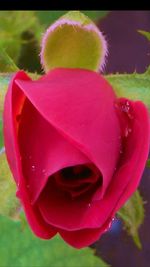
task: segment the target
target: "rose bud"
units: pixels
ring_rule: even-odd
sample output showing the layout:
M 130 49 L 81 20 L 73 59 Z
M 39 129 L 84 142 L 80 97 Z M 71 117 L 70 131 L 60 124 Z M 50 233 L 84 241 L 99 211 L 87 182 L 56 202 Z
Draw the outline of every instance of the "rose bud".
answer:
M 141 101 L 134 101 L 124 98 L 118 98 L 110 84 L 98 73 L 82 69 L 71 69 L 59 68 L 51 71 L 38 80 L 32 81 L 25 72 L 19 71 L 12 79 L 5 99 L 4 110 L 4 137 L 7 159 L 17 185 L 17 195 L 23 206 L 30 227 L 37 236 L 44 239 L 49 239 L 57 233 L 68 243 L 73 247 L 80 248 L 87 246 L 98 240 L 103 233 L 108 229 L 115 214 L 134 192 L 139 184 L 149 152 L 150 133 L 148 109 Z

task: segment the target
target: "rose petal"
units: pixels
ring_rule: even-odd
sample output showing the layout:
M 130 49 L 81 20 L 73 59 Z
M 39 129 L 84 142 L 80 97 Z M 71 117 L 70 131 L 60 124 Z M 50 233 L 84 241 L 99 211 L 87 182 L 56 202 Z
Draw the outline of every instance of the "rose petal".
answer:
M 137 101 L 135 102 L 131 102 L 133 108 L 134 114 L 134 118 L 132 121 L 133 125 L 132 123 L 131 133 L 126 144 L 125 153 L 126 154 L 122 156 L 125 158 L 125 161 L 120 168 L 117 175 L 121 177 L 120 180 L 123 179 L 122 175 L 127 172 L 129 176 L 128 183 L 126 186 L 124 191 L 117 205 L 116 209 L 117 211 L 134 192 L 138 186 L 144 170 L 146 162 L 146 160 L 148 157 L 150 145 L 150 129 L 149 116 L 148 111 L 145 106 L 141 101 Z
M 17 134 L 18 126 L 16 122 L 16 116 L 20 111 L 22 107 L 24 100 L 24 96 L 14 83 L 15 79 L 17 78 L 29 80 L 29 78 L 23 71 L 19 71 L 13 78 L 9 86 L 8 91 L 6 95 L 4 107 L 4 114 L 3 118 L 4 122 L 4 140 L 7 158 L 15 180 L 20 187 L 21 194 L 17 193 L 18 197 L 21 197 L 21 201 L 24 207 L 27 217 L 29 223 L 32 229 L 36 235 L 43 238 L 48 239 L 55 235 L 57 231 L 55 228 L 47 224 L 43 219 L 37 209 L 32 207 L 30 201 L 29 197 L 25 183 L 24 178 L 22 175 L 21 168 L 20 155 L 17 142 Z
M 18 139 L 19 147 L 22 158 L 22 162 L 23 174 L 26 180 L 26 183 L 29 188 L 30 194 L 31 202 L 34 203 L 45 186 L 47 181 L 50 176 L 63 168 L 76 165 L 77 164 L 82 164 L 89 163 L 88 158 L 84 155 L 75 147 L 71 144 L 61 135 L 58 132 L 54 127 L 45 120 L 27 99 L 22 110 L 21 116 L 18 135 Z
M 60 221 L 53 224 L 63 229 L 76 230 L 84 228 L 97 228 L 102 227 L 105 223 L 127 199 L 135 190 L 141 177 L 149 151 L 149 121 L 147 109 L 141 102 L 137 102 L 133 103 L 134 118 L 132 128 L 132 133 L 129 135 L 124 160 L 111 180 L 111 173 L 118 159 L 119 145 L 120 141 L 117 142 L 120 131 L 112 105 L 114 97 L 107 83 L 103 82 L 103 77 L 96 78 L 96 74 L 86 75 L 91 71 L 76 70 L 55 70 L 42 79 L 38 82 L 23 82 L 22 79 L 29 79 L 21 72 L 18 73 L 20 80 L 16 79 L 17 83 L 25 93 L 43 117 L 61 133 L 70 142 L 88 156 L 91 161 L 96 164 L 102 172 L 104 181 L 104 187 L 106 192 L 103 200 L 92 203 L 90 208 L 79 202 L 76 206 L 72 205 L 65 207 L 64 212 L 60 217 Z M 25 205 L 26 212 L 33 223 L 32 227 L 37 235 L 48 235 L 48 225 L 38 218 L 39 214 L 30 207 L 27 192 L 24 188 L 25 184 L 22 184 L 23 178 L 21 174 L 19 159 L 19 155 L 13 123 L 14 116 L 18 115 L 14 111 L 20 109 L 20 105 L 16 102 L 22 103 L 23 96 L 17 88 L 13 85 L 13 115 L 12 112 L 12 84 L 7 94 L 5 103 L 4 120 L 4 133 L 7 157 L 17 181 L 21 181 L 22 192 L 26 191 L 26 195 L 23 193 L 22 201 L 26 202 L 29 206 Z M 61 103 L 61 99 L 63 99 L 62 107 L 69 106 L 61 115 L 59 103 Z M 96 85 L 101 83 L 106 89 L 106 95 L 97 91 L 104 92 Z M 76 96 L 75 89 L 75 82 L 82 93 Z M 75 215 L 78 215 L 78 221 L 73 222 L 74 216 L 71 212 L 71 208 Z M 85 128 L 81 126 L 82 119 L 85 123 L 85 118 L 88 118 Z M 80 99 L 84 99 L 85 87 L 87 87 L 85 103 Z M 106 108 L 103 103 L 103 99 L 110 108 Z M 104 121 L 104 118 L 109 118 L 109 124 Z M 80 103 L 78 110 L 75 114 L 75 108 Z M 76 75 L 79 72 L 81 76 L 79 80 Z M 68 221 L 64 218 L 68 211 Z M 46 200 L 48 204 L 53 204 L 48 201 L 48 197 Z M 73 96 L 75 99 L 75 106 L 73 103 Z M 52 234 L 56 234 L 52 227 Z M 93 83 L 92 94 L 90 90 Z M 55 100 L 51 102 L 50 96 Z M 107 102 L 107 97 L 112 100 Z M 81 101 L 84 106 L 82 111 Z M 50 218 L 49 223 L 55 218 Z M 91 112 L 91 106 L 95 110 Z M 68 78 L 73 75 L 73 79 Z M 79 120 L 77 115 L 81 115 Z M 99 115 L 101 108 L 102 114 Z M 72 123 L 69 124 L 69 118 Z M 44 93 L 41 92 L 45 88 Z M 99 119 L 101 123 L 99 127 Z M 49 89 L 52 92 L 48 93 Z M 86 110 L 86 115 L 83 110 Z M 90 119 L 88 117 L 90 112 Z M 67 88 L 65 92 L 64 88 Z M 17 131 L 17 125 L 15 130 Z M 111 138 L 109 133 L 111 132 Z M 58 205 L 56 200 L 56 206 Z M 110 155 L 112 156 L 112 161 Z
M 103 233 L 107 231 L 110 228 L 111 224 L 111 219 L 109 219 L 101 228 L 97 229 L 87 229 L 76 231 L 71 231 L 59 230 L 59 233 L 64 240 L 69 244 L 74 247 L 78 249 L 80 249 L 82 248 L 90 245 L 99 239 Z
M 24 81 L 17 79 L 16 83 L 43 117 L 52 125 L 69 141 L 87 156 L 100 170 L 103 176 L 103 195 L 111 179 L 119 156 L 120 144 L 120 129 L 117 116 L 115 112 L 113 103 L 115 99 L 115 96 L 112 88 L 104 78 L 96 73 L 91 71 L 78 69 L 55 69 L 47 74 L 41 79 L 37 81 Z
M 80 200 L 73 202 L 68 201 L 64 197 L 63 204 L 63 211 L 59 208 L 60 204 L 59 202 L 59 198 L 51 192 L 51 196 L 48 197 L 48 194 L 44 193 L 41 200 L 40 207 L 42 214 L 47 222 L 53 225 L 66 230 L 77 230 L 85 228 L 95 228 L 102 227 L 105 223 L 108 218 L 113 217 L 115 213 L 125 202 L 132 194 L 136 189 L 138 185 L 141 178 L 142 173 L 144 169 L 146 160 L 148 156 L 149 148 L 149 139 L 150 135 L 149 122 L 149 117 L 148 112 L 146 108 L 142 102 L 138 101 L 139 102 L 130 102 L 132 103 L 134 118 L 132 121 L 132 131 L 127 139 L 126 146 L 122 161 L 115 174 L 103 199 L 99 201 L 92 202 L 90 206 Z M 50 203 L 55 203 L 57 212 L 56 215 L 53 205 Z

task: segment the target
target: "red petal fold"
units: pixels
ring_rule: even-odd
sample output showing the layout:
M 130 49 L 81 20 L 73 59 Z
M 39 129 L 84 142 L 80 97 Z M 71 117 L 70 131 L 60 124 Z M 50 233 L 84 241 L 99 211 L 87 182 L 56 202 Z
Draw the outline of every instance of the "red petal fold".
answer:
M 22 158 L 22 163 L 23 173 L 25 177 L 27 186 L 29 187 L 31 202 L 34 204 L 46 184 L 48 179 L 50 176 L 63 168 L 76 165 L 77 164 L 84 164 L 89 163 L 89 159 L 75 147 L 71 144 L 50 124 L 43 118 L 30 102 L 26 100 L 21 116 L 19 129 L 18 136 L 18 140 L 20 151 Z
M 114 101 L 116 98 L 111 86 L 108 83 L 103 77 L 96 73 L 91 71 L 79 69 L 65 69 L 56 69 L 50 72 L 37 81 L 25 81 L 17 79 L 16 83 L 40 114 L 53 126 L 70 142 L 86 155 L 99 169 L 101 171 L 103 178 L 103 195 L 111 179 L 118 160 L 120 147 L 120 128 L 117 116 L 114 109 Z
M 25 210 L 29 224 L 36 235 L 42 238 L 48 239 L 55 235 L 57 232 L 55 228 L 47 224 L 43 219 L 37 208 L 31 206 L 28 192 L 26 187 L 25 178 L 22 174 L 21 157 L 19 150 L 17 136 L 18 128 L 18 124 L 16 118 L 19 113 L 20 115 L 25 98 L 24 94 L 20 91 L 18 87 L 15 83 L 15 79 L 19 78 L 23 80 L 31 80 L 23 71 L 19 71 L 12 79 L 7 92 L 4 105 L 4 113 L 3 117 L 4 125 L 4 140 L 7 158 L 13 175 L 16 182 L 19 187 L 19 190 L 16 195 L 20 198 Z

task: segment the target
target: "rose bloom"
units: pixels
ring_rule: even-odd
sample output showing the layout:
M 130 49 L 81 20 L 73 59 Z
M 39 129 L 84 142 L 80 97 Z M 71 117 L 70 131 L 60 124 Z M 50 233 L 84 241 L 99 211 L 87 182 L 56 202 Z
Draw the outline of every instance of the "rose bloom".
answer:
M 115 214 L 134 192 L 138 186 L 148 157 L 150 128 L 149 127 L 149 117 L 147 109 L 141 101 L 134 101 L 124 98 L 117 98 L 110 84 L 98 73 L 82 69 L 71 69 L 59 68 L 51 71 L 38 80 L 34 81 L 23 71 L 16 73 L 11 81 L 6 95 L 4 107 L 4 137 L 7 159 L 17 186 L 17 195 L 23 206 L 29 224 L 33 232 L 39 237 L 45 239 L 51 239 L 57 232 L 70 245 L 76 248 L 81 248 L 89 245 L 98 239 L 108 229 Z

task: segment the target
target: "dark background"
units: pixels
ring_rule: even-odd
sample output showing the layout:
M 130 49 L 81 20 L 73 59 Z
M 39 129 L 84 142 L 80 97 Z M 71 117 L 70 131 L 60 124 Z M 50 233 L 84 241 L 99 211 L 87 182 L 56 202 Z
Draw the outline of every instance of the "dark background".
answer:
M 144 72 L 146 68 L 150 63 L 150 42 L 136 30 L 141 30 L 150 31 L 150 11 L 110 11 L 107 16 L 98 23 L 100 30 L 106 35 L 106 39 L 108 42 L 109 53 L 106 66 L 106 73 L 117 72 L 126 72 L 130 73 L 136 70 L 138 72 Z

